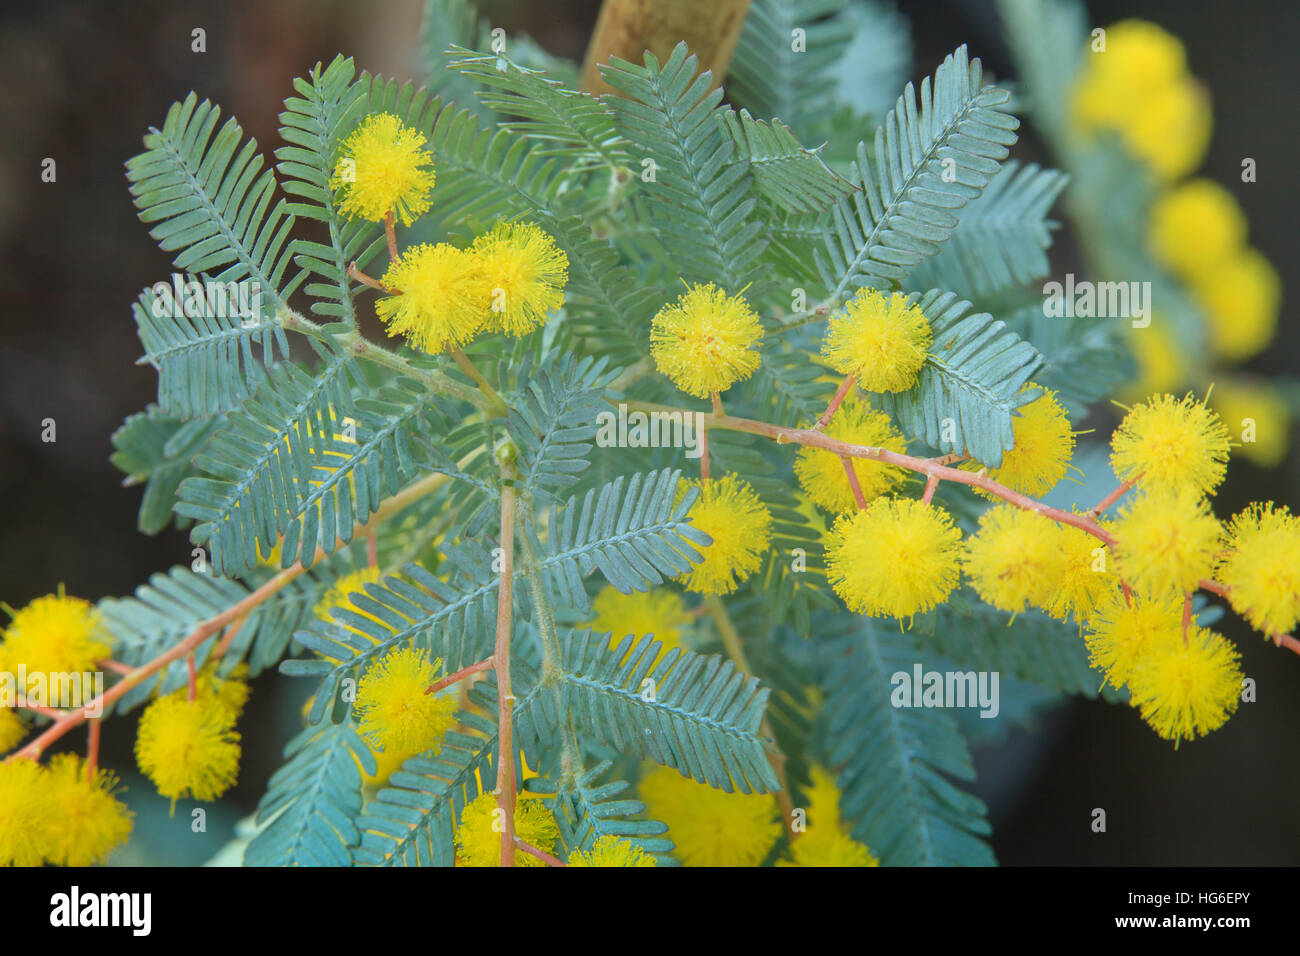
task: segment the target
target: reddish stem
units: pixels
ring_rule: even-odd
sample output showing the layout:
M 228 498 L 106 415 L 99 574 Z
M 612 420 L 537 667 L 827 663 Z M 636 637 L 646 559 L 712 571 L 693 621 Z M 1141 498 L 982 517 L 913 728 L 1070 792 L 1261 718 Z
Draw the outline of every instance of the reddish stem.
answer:
M 439 680 L 426 689 L 425 694 L 429 695 L 434 694 L 459 681 L 474 674 L 490 669 L 495 666 L 495 658 L 489 658 L 458 671 Z
M 866 509 L 867 504 L 854 468 L 851 459 L 847 456 L 841 455 L 841 460 L 845 468 L 849 483 L 857 505 L 859 509 Z
M 1122 483 L 1090 510 L 1086 513 L 1091 517 L 1096 519 L 1121 497 L 1133 487 L 1137 479 L 1133 479 Z
M 351 262 L 348 268 L 348 275 L 355 280 L 386 294 L 395 293 L 397 290 L 390 290 L 383 285 L 377 280 L 364 273 L 357 267 L 355 262 Z
M 395 262 L 399 257 L 396 240 L 394 214 L 390 209 L 386 214 L 384 224 L 390 262 Z
M 131 672 L 131 666 L 113 659 L 104 659 L 96 662 L 96 666 L 103 670 L 111 671 L 118 674 L 126 674 Z
M 497 801 L 503 817 L 501 836 L 501 867 L 514 866 L 515 843 L 514 816 L 516 797 L 513 736 L 513 698 L 510 679 L 510 646 L 513 609 L 512 598 L 515 493 L 513 485 L 507 484 L 502 488 L 501 533 L 502 562 L 499 583 L 494 665 L 497 671 L 499 756 L 497 768 Z
M 845 377 L 826 409 L 814 425 L 812 430 L 819 431 L 825 428 L 851 389 L 855 381 L 855 375 L 851 373 Z
M 700 471 L 702 483 L 710 480 L 710 466 L 708 442 L 708 430 L 707 426 L 702 426 L 699 431 L 700 463 Z
M 931 502 L 939 484 L 939 479 L 937 475 L 932 474 L 927 477 L 925 489 L 921 501 L 927 505 Z
M 87 779 L 93 782 L 95 776 L 100 745 L 100 739 L 102 727 L 102 718 L 96 718 L 89 721 L 88 726 L 89 730 L 86 764 Z
M 515 843 L 520 850 L 539 859 L 553 867 L 563 867 L 567 865 L 562 861 L 550 854 L 537 848 L 518 838 L 515 838 Z

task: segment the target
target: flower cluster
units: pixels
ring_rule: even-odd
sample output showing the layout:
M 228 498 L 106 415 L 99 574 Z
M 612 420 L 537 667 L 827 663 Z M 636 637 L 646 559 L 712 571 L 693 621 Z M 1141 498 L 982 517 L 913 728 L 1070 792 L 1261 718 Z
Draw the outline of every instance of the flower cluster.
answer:
M 390 254 L 395 254 L 381 282 L 390 295 L 377 301 L 376 310 L 390 335 L 402 335 L 412 347 L 435 354 L 463 346 L 482 330 L 521 336 L 537 328 L 562 305 L 569 260 L 551 236 L 532 223 L 503 221 L 464 249 L 445 243 L 415 245 L 396 256 L 390 231 Z M 392 224 L 394 217 L 407 227 L 431 206 L 435 174 L 423 134 L 389 113 L 369 115 L 343 143 L 331 180 L 342 215 Z
M 1158 176 L 1168 179 L 1188 173 L 1200 163 L 1208 144 L 1211 126 L 1209 99 L 1202 85 L 1188 72 L 1183 44 L 1175 37 L 1150 22 L 1129 19 L 1108 27 L 1084 55 L 1086 62 L 1073 93 L 1073 122 L 1078 133 L 1087 138 L 1104 131 L 1118 135 L 1131 153 L 1145 162 Z
M 639 785 L 639 794 L 652 818 L 667 824 L 676 845 L 675 855 L 686 866 L 715 867 L 754 867 L 764 862 L 782 834 L 779 809 L 773 794 L 727 792 L 695 781 L 669 767 L 656 767 L 644 775 Z
M 63 866 L 84 867 L 105 862 L 112 851 L 125 843 L 132 829 L 132 814 L 116 796 L 120 788 L 115 774 L 102 768 L 89 769 L 83 759 L 74 754 L 62 753 L 51 758 L 46 768 L 25 757 L 0 764 L 0 866 L 38 866 L 44 863 Z

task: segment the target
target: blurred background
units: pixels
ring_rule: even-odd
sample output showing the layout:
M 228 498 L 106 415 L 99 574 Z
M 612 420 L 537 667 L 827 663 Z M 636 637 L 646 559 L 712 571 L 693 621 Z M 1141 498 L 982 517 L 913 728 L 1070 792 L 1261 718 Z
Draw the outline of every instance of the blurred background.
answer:
M 141 353 L 129 307 L 141 287 L 168 276 L 171 266 L 134 215 L 121 164 L 141 149 L 140 136 L 190 90 L 221 104 L 268 153 L 278 144 L 277 115 L 294 77 L 344 51 L 369 71 L 418 79 L 419 0 L 136 0 L 128 5 L 47 0 L 5 5 L 0 36 L 0 110 L 6 129 L 0 148 L 0 284 L 8 297 L 0 323 L 0 600 L 17 607 L 65 582 L 68 592 L 92 600 L 130 593 L 152 573 L 191 559 L 187 536 L 173 530 L 149 538 L 135 531 L 140 489 L 124 489 L 109 460 L 111 432 L 155 397 L 156 373 L 133 363 Z M 990 803 L 995 851 L 1001 863 L 1066 865 L 1289 864 L 1300 862 L 1300 747 L 1300 658 L 1275 649 L 1228 614 L 1221 627 L 1242 647 L 1244 671 L 1258 683 L 1258 703 L 1246 704 L 1224 728 L 1175 752 L 1125 707 L 1078 701 L 1044 714 L 1035 730 L 1018 729 L 976 750 L 979 780 L 972 788 Z M 1249 217 L 1250 239 L 1282 273 L 1284 297 L 1281 325 L 1272 346 L 1245 367 L 1260 375 L 1296 374 L 1300 345 L 1286 299 L 1297 254 L 1294 174 L 1300 77 L 1293 60 L 1300 5 L 1251 0 L 1171 3 L 1089 2 L 1095 26 L 1132 16 L 1154 20 L 1186 43 L 1191 70 L 1209 86 L 1215 127 L 1202 175 L 1230 185 Z M 104 764 L 122 771 L 138 819 L 133 846 L 114 862 L 199 863 L 229 840 L 235 820 L 250 813 L 280 759 L 281 736 L 259 732 L 295 710 L 308 689 L 270 674 L 258 681 L 244 721 L 245 756 L 237 789 L 209 809 L 206 833 L 194 833 L 187 802 L 168 824 L 166 804 L 132 770 L 133 727 L 113 723 L 105 734 Z M 912 24 L 917 78 L 963 41 L 1000 77 L 1014 75 L 991 0 L 920 0 L 897 5 Z M 523 31 L 553 55 L 582 59 L 599 0 L 483 0 L 480 12 L 509 33 Z M 1222 517 L 1259 498 L 1300 507 L 1300 456 L 1295 428 L 1285 462 L 1268 471 L 1236 457 L 1215 506 Z M 1028 126 L 1015 156 L 1045 162 L 1045 152 Z M 1072 271 L 1068 240 L 1053 248 L 1054 274 Z M 1241 187 L 1239 172 L 1244 155 L 1258 160 L 1258 183 Z M 1088 827 L 1094 807 L 1106 808 L 1108 832 L 1097 835 Z M 206 53 L 191 52 L 191 30 L 206 30 Z M 42 160 L 57 161 L 57 181 L 41 182 Z M 56 442 L 41 441 L 44 419 L 56 421 Z

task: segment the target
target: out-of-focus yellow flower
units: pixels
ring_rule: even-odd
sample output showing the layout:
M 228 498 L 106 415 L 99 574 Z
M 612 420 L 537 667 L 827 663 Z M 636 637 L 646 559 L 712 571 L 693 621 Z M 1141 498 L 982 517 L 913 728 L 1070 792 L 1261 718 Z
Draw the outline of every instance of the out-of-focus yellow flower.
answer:
M 1154 256 L 1183 278 L 1192 278 L 1204 270 L 1216 268 L 1220 262 L 1234 254 L 1244 244 L 1247 228 L 1245 215 L 1234 196 L 1226 189 L 1212 180 L 1196 178 L 1177 185 L 1160 196 L 1152 206 L 1149 223 L 1149 244 Z
M 1254 356 L 1264 349 L 1272 339 L 1276 330 L 1281 296 L 1281 280 L 1271 263 L 1255 249 L 1246 247 L 1233 256 L 1199 273 L 1192 284 L 1194 296 L 1203 309 L 1208 327 L 1211 349 L 1219 356 L 1230 361 L 1241 361 Z
M 1221 416 L 1228 428 L 1232 439 L 1240 445 L 1234 452 L 1265 468 L 1277 467 L 1284 459 L 1289 445 L 1291 414 L 1287 403 L 1273 386 L 1265 382 L 1256 383 L 1238 380 L 1217 381 L 1208 402 Z

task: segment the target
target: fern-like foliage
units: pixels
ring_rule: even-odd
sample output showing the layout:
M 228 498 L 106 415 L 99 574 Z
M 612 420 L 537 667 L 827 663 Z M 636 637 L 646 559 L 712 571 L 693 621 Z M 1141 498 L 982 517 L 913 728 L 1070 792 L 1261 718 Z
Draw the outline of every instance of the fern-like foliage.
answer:
M 745 19 L 729 75 L 729 93 L 733 100 L 760 118 L 779 117 L 791 124 L 799 136 L 825 136 L 835 113 L 835 93 L 839 80 L 839 71 L 850 37 L 841 16 L 847 0 L 754 0 Z M 795 30 L 803 31 L 802 49 L 796 49 Z
M 737 148 L 720 123 L 722 89 L 710 89 L 712 77 L 708 70 L 697 76 L 698 61 L 681 42 L 662 65 L 653 54 L 647 53 L 644 67 L 615 57 L 601 68 L 606 83 L 627 95 L 615 100 L 618 130 L 654 163 L 654 181 L 647 184 L 646 195 L 662 241 L 671 242 L 678 253 L 677 263 L 685 276 L 714 281 L 735 293 L 753 277 L 755 263 L 764 246 L 761 223 L 751 216 L 756 204 L 746 163 L 733 161 Z
M 769 690 L 737 669 L 731 660 L 673 649 L 659 658 L 662 645 L 649 636 L 627 636 L 611 649 L 609 635 L 578 630 L 563 643 L 562 706 L 586 732 L 623 753 L 644 756 L 729 792 L 764 792 L 781 788 L 758 735 Z
M 205 475 L 187 479 L 181 486 L 177 512 L 197 520 L 191 539 L 210 548 L 212 564 L 220 573 L 237 574 L 255 565 L 259 552 L 268 555 L 282 534 L 284 567 L 296 559 L 310 566 L 320 548 L 332 553 L 337 541 L 350 542 L 356 523 L 364 521 L 387 495 L 394 494 L 415 475 L 410 436 L 436 421 L 429 398 L 410 381 L 399 381 L 370 395 L 353 396 L 359 374 L 349 354 L 331 354 L 315 377 L 290 363 L 277 368 L 268 383 L 215 434 L 196 462 Z
M 501 128 L 545 142 L 547 151 L 567 156 L 580 165 L 602 165 L 616 170 L 632 161 L 627 151 L 628 145 L 615 129 L 614 114 L 607 104 L 589 94 L 567 89 L 539 72 L 521 67 L 504 55 L 485 54 L 457 48 L 450 68 L 476 80 L 487 89 L 478 93 L 483 102 L 496 112 L 516 118 L 502 124 Z
M 680 472 L 662 470 L 635 474 L 627 482 L 621 477 L 587 493 L 579 506 L 576 496 L 551 511 L 548 525 L 550 529 L 542 564 L 566 602 L 584 612 L 590 608 L 582 579 L 597 569 L 615 588 L 623 592 L 642 591 L 688 571 L 699 554 L 691 544 L 710 544 L 710 538 L 687 523 L 685 518 L 698 493 L 693 489 L 677 500 Z
M 851 181 L 862 191 L 838 202 L 833 211 L 833 227 L 817 257 L 819 270 L 833 300 L 840 301 L 856 286 L 903 280 L 915 264 L 936 253 L 958 225 L 957 210 L 976 197 L 997 171 L 1016 138 L 1017 118 L 1001 109 L 1009 99 L 1007 91 L 984 85 L 980 60 L 969 60 L 964 45 L 942 63 L 932 78 L 923 79 L 918 98 L 910 82 L 875 137 L 873 158 L 861 143 Z
M 283 307 L 302 276 L 286 280 L 292 249 L 288 241 L 295 221 L 284 199 L 277 199 L 274 173 L 262 169 L 263 159 L 254 140 L 243 143 L 243 129 L 232 117 L 218 130 L 220 108 L 192 94 L 169 110 L 162 129 L 152 129 L 145 139 L 146 152 L 127 161 L 127 178 L 141 221 L 155 224 L 150 233 L 164 251 L 177 253 L 173 263 L 176 269 L 198 274 L 215 272 L 214 279 L 224 283 L 248 278 L 258 282 L 271 315 Z
M 151 406 L 145 411 L 129 417 L 111 438 L 115 451 L 109 460 L 127 475 L 126 484 L 146 484 L 138 515 L 138 529 L 145 534 L 156 534 L 170 523 L 177 489 L 184 478 L 193 473 L 192 458 L 221 422 L 217 417 L 195 419 L 188 422 L 163 414 L 157 406 Z
M 362 807 L 361 772 L 376 773 L 376 761 L 351 724 L 325 721 L 306 728 L 289 743 L 285 751 L 287 762 L 273 774 L 258 808 L 257 822 L 266 824 L 245 850 L 244 863 L 249 866 L 346 866 L 352 863 L 352 852 L 361 839 L 355 821 Z
M 1045 217 L 1069 178 L 1062 173 L 1033 165 L 1021 166 L 1012 160 L 991 180 L 986 189 L 963 210 L 957 228 L 937 255 L 922 262 L 909 274 L 907 286 L 918 291 L 940 287 L 966 297 L 994 295 L 1047 276 L 1051 270 L 1046 251 L 1051 242 L 1051 222 Z
M 1003 451 L 1013 447 L 1012 416 L 1016 409 L 1037 397 L 1039 390 L 1022 390 L 1043 360 L 1036 350 L 987 313 L 969 314 L 970 304 L 949 293 L 932 290 L 916 300 L 932 324 L 933 344 L 914 386 L 903 392 L 880 396 L 880 404 L 908 433 L 945 452 L 963 452 L 994 468 L 1001 463 Z
M 664 836 L 668 829 L 661 821 L 643 818 L 646 808 L 641 801 L 625 795 L 630 786 L 627 781 L 619 779 L 602 780 L 610 771 L 611 761 L 605 760 L 578 775 L 571 784 L 530 781 L 530 791 L 551 795 L 554 814 L 558 824 L 562 843 L 568 854 L 580 850 L 589 850 L 602 836 L 614 836 L 626 841 L 654 857 L 658 866 L 673 866 L 676 861 L 668 854 L 675 848 L 672 840 Z
M 365 84 L 357 81 L 353 59 L 339 56 L 323 71 L 318 63 L 306 78 L 295 79 L 294 86 L 299 96 L 285 99 L 285 111 L 280 114 L 281 135 L 288 145 L 275 150 L 285 193 L 303 199 L 289 207 L 295 216 L 322 222 L 328 231 L 328 244 L 297 238 L 295 263 L 326 281 L 306 283 L 304 290 L 312 299 L 312 312 L 356 325 L 353 295 L 360 285 L 348 277 L 348 264 L 354 261 L 363 269 L 382 245 L 379 225 L 361 219 L 347 220 L 340 216 L 331 199 L 330 181 L 341 142 L 365 114 Z
M 891 675 L 902 670 L 910 675 L 918 657 L 913 637 L 864 622 L 849 640 L 841 643 L 825 684 L 829 759 L 838 770 L 842 815 L 853 824 L 853 836 L 868 845 L 884 865 L 993 865 L 994 857 L 984 838 L 990 831 L 983 802 L 953 785 L 948 778 L 967 780 L 974 778 L 969 752 L 952 716 L 941 709 L 893 707 L 890 700 Z
M 721 120 L 739 151 L 739 156 L 748 163 L 757 191 L 782 210 L 808 213 L 823 210 L 836 200 L 852 192 L 853 187 L 830 170 L 818 155 L 818 151 L 804 148 L 788 127 L 775 118 L 769 123 L 754 119 L 746 110 L 723 113 Z

